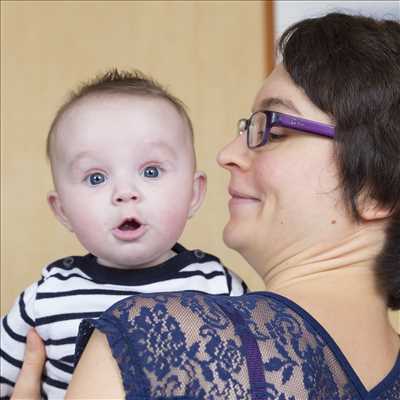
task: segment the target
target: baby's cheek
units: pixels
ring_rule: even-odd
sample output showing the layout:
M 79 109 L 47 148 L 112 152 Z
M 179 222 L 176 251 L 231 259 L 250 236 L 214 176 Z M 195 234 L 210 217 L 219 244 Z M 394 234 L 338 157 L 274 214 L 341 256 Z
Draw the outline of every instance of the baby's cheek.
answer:
M 180 236 L 187 222 L 187 215 L 188 211 L 184 208 L 177 205 L 177 207 L 173 209 L 169 209 L 164 211 L 161 217 L 161 222 L 163 226 L 165 231 L 169 233 L 169 235 Z
M 79 241 L 85 245 L 88 245 L 94 241 L 98 240 L 100 233 L 104 231 L 104 220 L 99 217 L 94 211 L 94 207 L 90 209 L 82 207 L 75 207 L 75 208 L 70 215 L 71 215 L 69 219 L 73 230 Z
M 100 233 L 101 231 L 98 226 L 94 226 L 91 222 L 93 221 L 82 219 L 79 223 L 75 224 L 74 232 L 77 238 L 81 243 L 83 245 L 87 248 L 93 246 L 93 243 L 96 243 L 99 239 Z M 104 238 L 100 238 L 100 242 L 102 242 Z

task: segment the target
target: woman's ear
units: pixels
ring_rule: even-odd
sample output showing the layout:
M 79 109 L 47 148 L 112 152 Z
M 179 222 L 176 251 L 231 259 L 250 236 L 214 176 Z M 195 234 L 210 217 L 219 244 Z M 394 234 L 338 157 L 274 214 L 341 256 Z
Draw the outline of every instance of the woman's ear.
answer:
M 62 206 L 59 195 L 56 191 L 52 191 L 48 193 L 47 198 L 48 203 L 51 209 L 59 222 L 65 226 L 69 231 L 73 232 L 72 226 L 71 226 Z
M 363 220 L 368 221 L 372 221 L 385 219 L 391 215 L 391 211 L 386 208 L 381 206 L 376 200 L 370 199 L 363 199 L 359 205 L 359 212 Z
M 200 207 L 203 202 L 206 192 L 207 182 L 207 178 L 205 173 L 201 171 L 197 171 L 194 176 L 193 181 L 193 186 L 192 197 L 189 209 L 188 218 L 192 217 Z

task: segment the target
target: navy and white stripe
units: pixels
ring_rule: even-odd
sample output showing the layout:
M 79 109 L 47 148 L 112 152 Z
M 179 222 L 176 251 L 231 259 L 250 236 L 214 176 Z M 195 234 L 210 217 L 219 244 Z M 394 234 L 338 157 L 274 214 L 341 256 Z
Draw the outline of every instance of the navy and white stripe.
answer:
M 43 269 L 41 279 L 25 290 L 20 296 L 8 314 L 1 319 L 1 333 L 0 360 L 1 365 L 0 400 L 8 398 L 11 394 L 23 360 L 27 331 L 34 326 L 45 343 L 47 358 L 42 388 L 44 396 L 50 399 L 63 399 L 73 371 L 73 358 L 78 327 L 83 318 L 95 318 L 116 302 L 135 293 L 144 293 L 193 290 L 214 294 L 240 295 L 246 292 L 246 285 L 234 274 L 226 269 L 216 257 L 198 250 L 190 251 L 178 244 L 172 249 L 178 254 L 161 265 L 139 270 L 121 270 L 99 265 L 93 255 L 79 256 L 65 258 L 52 263 Z

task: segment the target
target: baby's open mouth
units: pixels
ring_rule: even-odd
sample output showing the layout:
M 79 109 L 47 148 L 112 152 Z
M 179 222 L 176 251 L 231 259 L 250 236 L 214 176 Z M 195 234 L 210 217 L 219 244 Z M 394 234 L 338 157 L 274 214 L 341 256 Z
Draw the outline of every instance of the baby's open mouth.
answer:
M 138 229 L 141 225 L 142 224 L 133 218 L 130 218 L 125 220 L 118 226 L 119 231 L 120 230 L 125 231 L 134 230 Z

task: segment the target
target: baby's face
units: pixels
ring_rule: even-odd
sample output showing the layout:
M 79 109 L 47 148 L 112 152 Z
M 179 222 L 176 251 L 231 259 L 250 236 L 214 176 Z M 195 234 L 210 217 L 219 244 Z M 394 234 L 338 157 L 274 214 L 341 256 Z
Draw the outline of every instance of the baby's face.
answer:
M 165 261 L 171 254 L 170 250 L 182 234 L 187 219 L 200 204 L 204 190 L 205 177 L 194 173 L 195 165 L 192 141 L 187 123 L 172 105 L 161 99 L 128 95 L 108 94 L 83 98 L 73 105 L 62 117 L 57 126 L 52 146 L 52 161 L 56 192 L 49 193 L 49 202 L 61 222 L 74 232 L 81 243 L 88 251 L 94 254 L 103 265 L 120 268 L 146 267 Z

